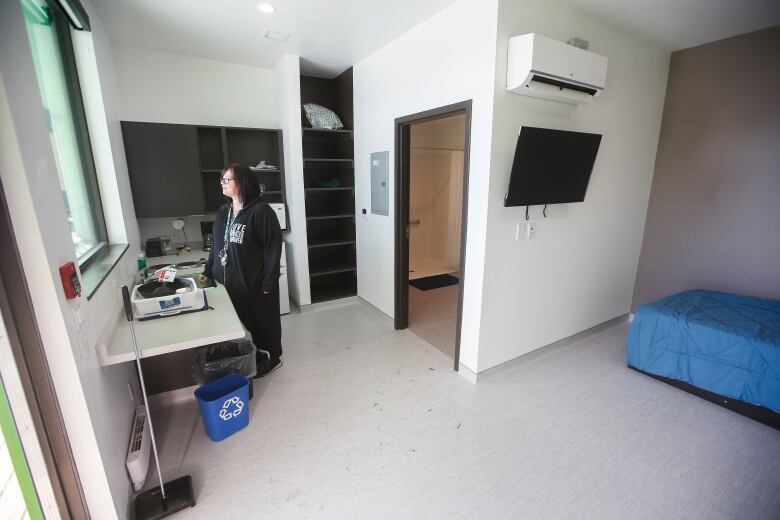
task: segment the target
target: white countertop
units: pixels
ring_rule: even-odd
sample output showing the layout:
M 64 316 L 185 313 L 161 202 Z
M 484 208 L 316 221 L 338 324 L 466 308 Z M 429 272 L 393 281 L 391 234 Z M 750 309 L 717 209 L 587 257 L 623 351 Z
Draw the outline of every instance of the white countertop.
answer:
M 246 334 L 223 285 L 219 284 L 214 288 L 206 289 L 206 298 L 211 309 L 203 311 L 144 321 L 133 320 L 135 334 L 142 359 L 219 342 L 243 338 Z M 136 360 L 135 357 L 129 325 L 122 311 L 122 318 L 118 320 L 111 334 L 97 344 L 97 351 L 102 366 Z M 172 263 L 197 260 L 209 253 L 198 250 L 176 255 L 147 259 L 148 264 Z

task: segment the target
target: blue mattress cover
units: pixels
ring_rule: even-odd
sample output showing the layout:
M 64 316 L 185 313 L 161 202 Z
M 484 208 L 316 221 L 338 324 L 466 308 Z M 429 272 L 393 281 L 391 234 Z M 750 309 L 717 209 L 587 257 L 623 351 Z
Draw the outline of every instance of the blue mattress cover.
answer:
M 766 300 L 702 290 L 691 290 L 669 296 L 638 308 L 628 335 L 627 348 L 627 365 L 646 372 L 685 382 L 708 391 L 780 412 L 780 301 Z

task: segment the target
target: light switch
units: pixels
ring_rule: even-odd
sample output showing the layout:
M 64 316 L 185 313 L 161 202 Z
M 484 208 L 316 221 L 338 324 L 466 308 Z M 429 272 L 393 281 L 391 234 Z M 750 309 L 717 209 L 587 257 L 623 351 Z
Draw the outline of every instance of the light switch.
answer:
M 536 231 L 535 222 L 528 222 L 526 228 L 526 236 L 528 239 L 532 239 L 535 237 Z

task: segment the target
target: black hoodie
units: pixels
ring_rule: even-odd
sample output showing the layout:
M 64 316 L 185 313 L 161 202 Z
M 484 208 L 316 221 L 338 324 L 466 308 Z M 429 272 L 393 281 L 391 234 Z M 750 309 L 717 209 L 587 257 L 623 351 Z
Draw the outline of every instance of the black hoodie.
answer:
M 247 203 L 231 222 L 228 250 L 228 266 L 223 267 L 218 254 L 223 247 L 225 229 L 232 202 L 228 202 L 219 208 L 213 227 L 213 243 L 208 262 L 204 269 L 203 274 L 224 284 L 229 291 L 255 292 L 259 290 L 270 292 L 280 275 L 280 261 L 282 245 L 282 235 L 276 214 L 264 200 L 256 198 Z

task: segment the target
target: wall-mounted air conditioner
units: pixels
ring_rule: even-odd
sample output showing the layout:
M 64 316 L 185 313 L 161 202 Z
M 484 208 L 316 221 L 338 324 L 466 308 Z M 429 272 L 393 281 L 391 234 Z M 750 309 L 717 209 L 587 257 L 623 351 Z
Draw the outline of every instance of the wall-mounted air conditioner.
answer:
M 592 101 L 604 90 L 608 58 L 535 33 L 531 33 L 510 38 L 508 53 L 507 90 L 520 94 L 573 104 Z

